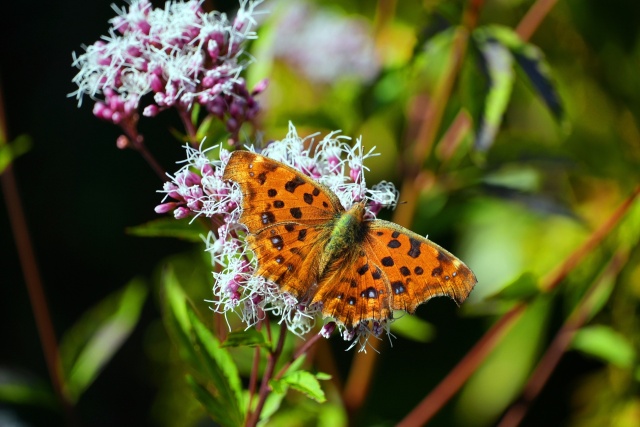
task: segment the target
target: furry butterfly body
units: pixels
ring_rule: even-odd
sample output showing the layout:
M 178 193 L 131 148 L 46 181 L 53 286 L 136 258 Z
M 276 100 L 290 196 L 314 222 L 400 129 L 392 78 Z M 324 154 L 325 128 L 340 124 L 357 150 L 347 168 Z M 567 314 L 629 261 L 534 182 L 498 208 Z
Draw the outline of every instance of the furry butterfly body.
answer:
M 224 179 L 236 182 L 242 191 L 242 214 L 240 220 L 248 229 L 247 241 L 257 260 L 257 274 L 277 284 L 282 292 L 289 293 L 302 302 L 321 305 L 323 314 L 333 318 L 349 330 L 361 322 L 386 320 L 392 318 L 393 310 L 415 311 L 417 306 L 435 296 L 449 296 L 459 304 L 466 299 L 476 282 L 473 272 L 459 259 L 433 242 L 397 224 L 381 220 L 369 220 L 365 218 L 366 207 L 362 201 L 345 210 L 335 194 L 328 188 L 289 166 L 258 154 L 246 151 L 237 151 L 232 154 L 224 172 Z

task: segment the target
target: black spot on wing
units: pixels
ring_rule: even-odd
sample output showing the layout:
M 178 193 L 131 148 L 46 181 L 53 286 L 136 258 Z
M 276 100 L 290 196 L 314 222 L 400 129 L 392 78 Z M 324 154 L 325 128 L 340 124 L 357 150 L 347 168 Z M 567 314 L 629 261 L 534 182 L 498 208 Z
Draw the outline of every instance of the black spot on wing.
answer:
M 390 267 L 394 265 L 394 261 L 392 257 L 388 256 L 381 259 L 381 261 L 382 265 L 386 267 Z
M 296 189 L 298 187 L 301 185 L 305 184 L 305 182 L 301 177 L 297 176 L 291 180 L 285 183 L 285 190 L 291 193 L 293 193 Z
M 261 220 L 262 224 L 267 225 L 275 222 L 275 218 L 274 213 L 266 211 L 268 212 L 263 212 L 261 215 Z
M 260 185 L 263 185 L 266 181 L 267 177 L 265 172 L 261 172 L 257 177 L 257 179 Z
M 410 243 L 410 250 L 408 251 L 408 255 L 413 258 L 415 258 L 419 257 L 421 253 L 420 248 L 421 242 L 417 240 L 410 237 L 409 239 Z

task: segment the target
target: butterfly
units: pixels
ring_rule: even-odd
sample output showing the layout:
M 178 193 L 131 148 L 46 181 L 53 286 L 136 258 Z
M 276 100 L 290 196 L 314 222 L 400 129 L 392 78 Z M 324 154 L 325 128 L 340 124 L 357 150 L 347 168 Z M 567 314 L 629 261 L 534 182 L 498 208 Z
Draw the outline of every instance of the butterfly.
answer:
M 393 310 L 402 310 L 413 313 L 419 305 L 436 296 L 448 296 L 460 304 L 465 300 L 477 281 L 472 271 L 460 260 L 437 244 L 395 223 L 377 219 L 372 220 L 365 218 L 366 202 L 357 202 L 346 211 L 332 190 L 287 165 L 250 151 L 236 151 L 231 154 L 222 178 L 238 183 L 242 194 L 242 213 L 239 221 L 249 230 L 246 239 L 257 260 L 256 274 L 277 284 L 281 291 L 309 304 L 321 304 L 322 313 L 350 330 L 361 322 L 389 320 L 393 318 Z

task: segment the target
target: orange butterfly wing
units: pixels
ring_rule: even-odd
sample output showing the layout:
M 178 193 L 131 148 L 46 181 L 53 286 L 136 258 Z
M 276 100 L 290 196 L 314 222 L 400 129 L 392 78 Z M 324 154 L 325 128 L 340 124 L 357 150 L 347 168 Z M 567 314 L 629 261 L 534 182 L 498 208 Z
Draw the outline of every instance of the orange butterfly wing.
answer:
M 237 182 L 243 195 L 242 206 L 243 210 L 240 220 L 247 228 L 249 232 L 247 240 L 258 261 L 257 274 L 277 283 L 284 292 L 288 292 L 299 299 L 305 298 L 317 281 L 319 261 L 326 241 L 327 225 L 344 211 L 339 201 L 329 189 L 288 166 L 258 154 L 247 151 L 235 151 L 231 156 L 225 169 L 223 179 Z
M 391 308 L 395 310 L 404 310 L 411 313 L 421 304 L 436 296 L 448 296 L 460 304 L 467 298 L 477 281 L 472 271 L 461 261 L 443 248 L 427 239 L 397 224 L 380 220 L 371 221 L 368 235 L 363 246 L 365 251 L 380 268 L 390 287 L 391 301 Z
M 333 317 L 337 321 L 350 329 L 360 322 L 371 320 L 378 321 L 389 319 L 392 315 L 390 304 L 390 287 L 380 268 L 376 266 L 369 252 L 359 247 L 355 247 L 342 258 L 336 260 L 328 268 L 329 273 L 322 277 L 313 301 L 323 303 L 323 314 Z

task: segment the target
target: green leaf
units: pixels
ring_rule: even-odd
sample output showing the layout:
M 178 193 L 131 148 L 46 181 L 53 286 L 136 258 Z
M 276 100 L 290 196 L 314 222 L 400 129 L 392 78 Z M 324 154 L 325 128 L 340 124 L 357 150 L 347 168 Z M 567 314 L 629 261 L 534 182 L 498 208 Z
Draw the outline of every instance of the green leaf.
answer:
M 38 379 L 34 379 L 32 375 L 21 373 L 19 369 L 13 369 L 9 368 L 0 368 L 0 402 L 23 405 L 27 404 L 54 409 L 58 408 L 59 403 L 49 387 L 43 382 Z
M 190 222 L 188 219 L 178 220 L 174 218 L 165 217 L 142 224 L 137 226 L 129 227 L 125 230 L 131 235 L 142 237 L 172 237 L 194 242 L 202 242 L 201 235 L 207 235 L 208 231 L 199 220 L 196 219 Z
M 435 328 L 429 323 L 419 317 L 402 312 L 402 313 L 396 320 L 391 323 L 391 331 L 394 333 L 417 342 L 427 343 L 435 337 Z
M 189 309 L 188 314 L 192 324 L 195 335 L 195 344 L 200 350 L 200 354 L 206 373 L 206 379 L 210 381 L 219 394 L 218 398 L 224 402 L 232 419 L 241 424 L 244 418 L 241 410 L 242 394 L 242 387 L 237 368 L 228 352 L 222 348 L 219 341 L 201 321 L 197 317 L 195 313 Z
M 285 382 L 281 379 L 279 380 L 273 379 L 269 381 L 270 388 L 271 388 L 273 392 L 280 394 L 285 394 L 289 388 L 289 384 Z
M 478 43 L 478 47 L 481 52 L 489 79 L 489 84 L 486 92 L 484 105 L 481 112 L 480 125 L 477 132 L 475 145 L 477 149 L 484 151 L 491 147 L 502 122 L 502 118 L 510 100 L 515 80 L 513 69 L 513 58 L 510 51 L 486 31 L 479 30 L 474 34 Z
M 254 328 L 241 331 L 236 331 L 229 333 L 222 345 L 222 347 L 232 347 L 245 346 L 254 347 L 258 346 L 266 348 L 270 348 L 271 344 L 265 338 L 263 334 Z
M 197 399 L 203 406 L 209 415 L 218 423 L 223 426 L 241 426 L 242 424 L 231 418 L 227 407 L 224 401 L 218 399 L 213 395 L 203 386 L 199 383 L 191 376 L 187 374 L 186 379 L 188 385 L 189 385 Z
M 202 322 L 190 306 L 173 270 L 170 267 L 164 275 L 164 318 L 171 336 L 179 351 L 181 357 L 193 371 L 193 376 L 188 380 L 197 397 L 203 404 L 212 418 L 217 422 L 226 426 L 238 426 L 243 424 L 244 415 L 241 409 L 242 395 L 242 387 L 237 368 L 227 350 L 221 348 L 220 342 Z M 224 408 L 224 417 L 219 414 L 216 405 L 212 406 L 211 398 Z
M 260 420 L 264 420 L 269 418 L 278 411 L 284 398 L 286 395 L 286 386 L 284 390 L 279 392 L 272 388 L 272 392 L 266 397 L 265 403 L 260 415 Z M 284 384 L 279 381 L 275 381 L 279 385 Z
M 551 68 L 547 62 L 541 50 L 536 46 L 526 42 L 521 39 L 514 29 L 505 26 L 493 25 L 478 28 L 474 34 L 479 33 L 481 38 L 488 39 L 493 39 L 511 51 L 518 64 L 527 77 L 531 84 L 541 97 L 554 116 L 558 119 L 562 119 L 563 113 L 563 107 L 559 96 L 555 88 Z
M 0 144 L 0 174 L 18 157 L 24 154 L 30 150 L 32 146 L 32 142 L 30 137 L 26 135 L 20 135 L 13 141 L 7 144 Z
M 573 348 L 587 354 L 595 357 L 619 367 L 629 369 L 633 367 L 636 356 L 634 348 L 628 340 L 622 335 L 608 326 L 602 325 L 596 325 L 581 328 L 575 335 L 572 344 Z
M 306 371 L 296 371 L 285 374 L 282 378 L 281 381 L 289 385 L 293 388 L 301 392 L 320 403 L 322 403 L 326 401 L 325 395 L 316 376 Z
M 191 339 L 191 324 L 187 312 L 187 303 L 186 296 L 179 284 L 173 268 L 168 267 L 162 277 L 163 285 L 163 317 L 165 325 L 169 334 L 177 348 L 181 359 L 197 370 L 201 370 L 200 363 L 196 350 Z
M 496 293 L 488 297 L 489 299 L 510 300 L 514 301 L 528 300 L 538 295 L 541 291 L 538 286 L 538 280 L 537 276 L 530 272 L 525 272 L 512 282 L 508 284 Z
M 330 374 L 322 372 L 317 372 L 315 375 L 318 380 L 329 380 L 333 377 Z
M 60 355 L 65 376 L 65 391 L 71 400 L 75 402 L 87 388 L 97 377 L 103 368 L 132 332 L 139 319 L 140 313 L 147 294 L 147 289 L 140 279 L 134 279 L 123 290 L 109 296 L 89 311 L 68 331 L 63 336 L 60 347 Z

